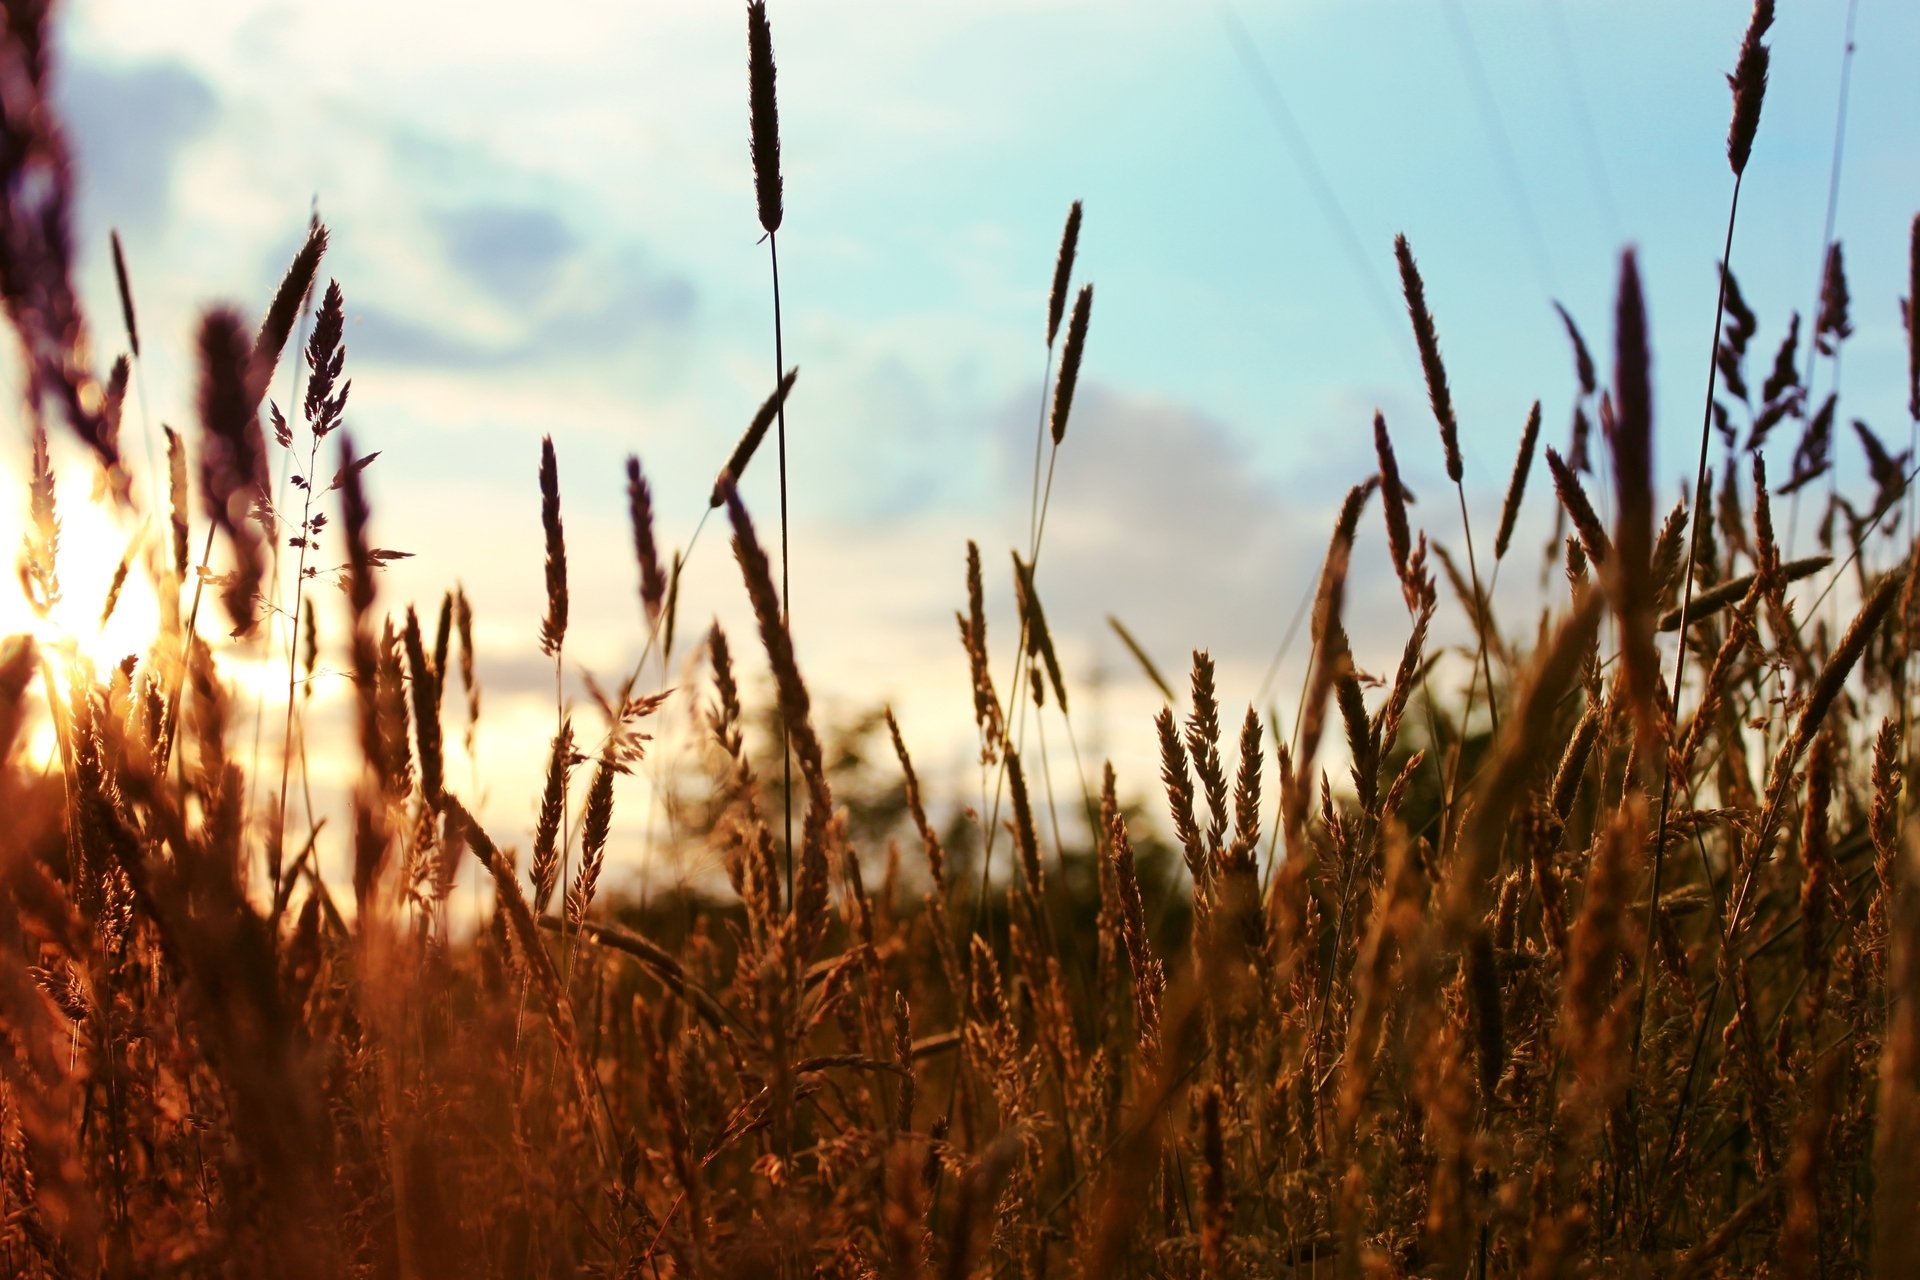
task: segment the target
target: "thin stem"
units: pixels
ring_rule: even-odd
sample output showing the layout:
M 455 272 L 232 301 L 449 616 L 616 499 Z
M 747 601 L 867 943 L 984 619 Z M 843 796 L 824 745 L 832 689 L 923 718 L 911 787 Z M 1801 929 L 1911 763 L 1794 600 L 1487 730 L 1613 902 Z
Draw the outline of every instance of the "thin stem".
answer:
M 563 982 L 571 979 L 571 951 L 566 950 L 568 914 L 566 908 L 567 892 L 571 881 L 570 864 L 571 823 L 569 787 L 570 773 L 568 764 L 563 761 L 561 769 L 560 842 L 561 872 L 559 881 L 561 929 L 560 933 L 563 955 Z M 554 648 L 554 677 L 557 741 L 564 727 L 565 719 L 563 684 L 563 642 Z
M 1731 248 L 1743 175 L 1736 174 L 1730 205 L 1723 252 L 1713 338 L 1709 358 L 1709 370 L 1689 524 L 1688 554 L 1683 579 L 1680 625 L 1676 633 L 1676 652 L 1669 701 L 1669 719 L 1665 747 L 1671 749 L 1673 727 L 1677 722 L 1687 651 L 1686 637 L 1702 523 L 1700 496 L 1706 485 L 1709 445 L 1712 433 L 1714 396 L 1717 388 L 1718 356 L 1724 319 Z M 1673 790 L 1671 763 L 1663 749 L 1661 797 L 1658 810 L 1645 931 L 1645 953 L 1642 964 L 1643 979 L 1633 1039 L 1632 1065 L 1637 1068 L 1649 1001 L 1652 958 L 1661 885 L 1665 839 Z
M 1852 542 L 1849 553 L 1832 571 L 1826 585 L 1807 607 L 1807 612 L 1812 613 L 1827 601 L 1834 588 L 1858 559 L 1868 539 L 1901 496 L 1909 496 L 1915 479 L 1920 476 L 1920 465 L 1908 470 L 1903 480 L 1900 495 L 1891 497 L 1872 513 Z M 1911 708 L 1903 705 L 1903 715 Z
M 968 936 L 978 935 L 982 926 L 990 883 L 991 866 L 1007 772 L 1006 742 L 999 743 L 999 757 L 991 805 L 985 806 L 989 815 L 982 837 L 981 875 L 968 926 Z M 1056 443 L 1048 463 L 1044 489 L 1039 488 L 1038 453 L 1043 444 L 1037 438 L 1035 478 L 1037 506 L 1030 508 L 1030 536 L 1028 569 L 1031 580 L 1037 577 L 1046 513 L 1050 500 L 1054 466 L 1060 446 Z M 1021 707 L 1019 733 L 1024 736 L 1024 705 L 1021 701 L 1026 666 L 1027 618 L 1022 616 L 1008 707 Z M 1053 345 L 1048 343 L 1045 374 L 1040 389 L 1039 423 L 1045 433 L 1053 360 Z M 946 1111 L 947 1122 L 951 1122 L 959 1093 L 961 1073 L 956 1071 L 951 1082 Z M 982 800 L 986 800 L 984 770 L 982 777 Z M 972 997 L 969 990 L 965 1001 L 970 1010 Z M 1094 836 L 1096 848 L 1100 837 L 1096 829 Z M 1082 772 L 1082 788 L 1085 795 L 1085 780 Z M 1003 739 L 1007 732 L 1003 723 Z
M 1034 461 L 1030 502 L 1030 551 L 1039 540 L 1039 526 L 1042 508 L 1041 481 L 1041 465 L 1047 434 L 1048 389 L 1052 381 L 1054 348 L 1049 341 L 1040 393 L 1036 429 Z M 1049 492 L 1050 494 L 1051 468 L 1050 464 L 1048 470 Z
M 1811 405 L 1813 364 L 1818 348 L 1820 297 L 1825 291 L 1827 257 L 1834 240 L 1847 119 L 1854 45 L 1854 31 L 1858 0 L 1850 0 L 1846 17 L 1835 125 L 1819 267 L 1816 280 L 1815 301 L 1808 314 L 1815 320 L 1809 327 L 1807 342 L 1807 404 Z
M 202 600 L 207 571 L 210 561 L 215 529 L 210 520 L 208 527 L 195 584 L 192 602 L 183 632 L 179 669 L 174 674 L 174 682 L 169 698 L 167 722 L 156 775 L 164 775 L 173 755 L 183 687 L 197 625 L 197 617 Z
M 1310 577 L 1285 631 L 1280 644 L 1269 663 L 1254 701 L 1258 705 L 1266 704 L 1277 680 L 1280 668 L 1314 599 L 1316 586 L 1316 581 Z
M 791 636 L 788 531 L 787 445 L 784 414 L 785 396 L 780 396 L 776 405 L 778 448 L 782 624 Z M 785 826 L 785 855 L 786 899 L 790 908 L 794 900 L 793 813 L 792 762 L 790 748 L 790 729 L 783 716 L 781 720 L 781 744 L 783 764 L 783 791 Z M 770 231 L 767 236 L 771 266 L 775 356 L 775 386 L 779 386 L 785 368 L 776 233 Z
M 781 623 L 791 645 L 788 509 L 787 444 L 784 414 L 785 396 L 780 396 L 776 405 L 778 441 L 778 467 L 781 583 L 780 592 Z M 784 713 L 779 717 L 783 778 L 784 839 L 786 902 L 789 912 L 796 912 L 793 828 L 793 777 L 790 726 Z M 775 386 L 779 388 L 785 367 L 776 232 L 767 232 L 769 250 L 774 318 Z M 790 1111 L 781 1127 L 781 1158 L 790 1164 L 793 1152 L 793 1118 Z M 794 966 L 794 980 L 799 981 L 798 966 Z M 785 1040 L 784 1027 L 779 1038 Z
M 1003 742 L 983 845 L 980 889 L 974 905 L 969 933 L 977 933 L 983 916 L 985 899 L 990 883 L 991 858 L 998 830 L 1000 805 L 1006 778 L 1005 744 Z M 1030 511 L 1031 540 L 1027 567 L 1030 577 L 1036 580 L 1059 445 L 1055 444 L 1048 459 L 1044 487 L 1040 489 L 1037 509 Z M 1016 731 L 1017 737 L 1024 738 L 1025 705 L 1021 698 L 1026 670 L 1025 658 L 1028 639 L 1028 621 L 1022 616 L 1014 664 L 1014 678 L 1010 691 L 1009 709 L 1017 707 L 1020 718 Z M 1047 388 L 1052 368 L 1052 348 L 1050 344 L 1046 363 L 1049 379 L 1043 380 L 1041 395 L 1041 423 L 1046 422 Z
M 1477 665 L 1485 672 L 1492 733 L 1497 735 L 1499 728 L 1499 714 L 1494 692 L 1485 628 L 1492 625 L 1492 600 L 1483 594 L 1477 572 L 1476 558 L 1462 482 L 1456 481 L 1456 490 L 1469 562 L 1470 579 L 1475 599 L 1476 616 L 1473 620 L 1477 638 Z M 1467 721 L 1473 709 L 1474 679 L 1471 676 L 1466 705 L 1462 718 L 1463 744 Z
M 311 523 L 314 475 L 320 438 L 312 433 L 313 422 L 308 422 L 310 449 L 305 475 L 303 513 L 300 528 L 300 544 L 288 647 L 287 703 L 283 735 L 281 769 L 275 831 L 269 845 L 270 892 L 274 903 L 274 917 L 277 923 L 281 898 L 282 852 L 285 838 L 287 802 L 295 710 L 296 664 L 302 620 L 307 554 L 313 538 Z M 299 342 L 295 349 L 289 409 L 299 406 L 301 351 L 305 348 L 309 298 L 303 298 Z M 274 549 L 274 586 L 277 594 L 281 584 L 280 571 L 281 541 L 276 537 Z M 259 736 L 265 701 L 264 691 L 257 705 L 254 754 L 257 761 Z M 276 502 L 284 498 L 287 473 L 292 461 L 290 455 L 284 457 Z M 309 799 L 308 814 L 311 823 L 311 804 Z
M 312 494 L 311 481 L 318 450 L 318 437 L 313 436 L 310 429 L 310 454 L 307 469 L 308 483 L 300 528 L 300 545 L 296 565 L 296 577 L 287 660 L 287 696 L 275 833 L 269 845 L 272 890 L 276 904 L 279 900 L 279 883 L 281 872 L 281 851 L 285 837 L 287 803 L 295 712 L 297 658 L 302 618 L 307 555 L 312 538 L 311 519 Z

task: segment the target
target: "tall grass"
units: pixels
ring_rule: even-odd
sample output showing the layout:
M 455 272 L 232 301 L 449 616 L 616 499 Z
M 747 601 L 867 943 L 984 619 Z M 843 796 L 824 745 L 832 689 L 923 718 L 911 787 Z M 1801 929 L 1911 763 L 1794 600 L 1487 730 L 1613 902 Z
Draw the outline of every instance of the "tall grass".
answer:
M 1714 366 L 1751 419 L 1745 444 L 1725 428 L 1716 489 L 1702 463 L 1683 509 L 1657 511 L 1643 285 L 1632 253 L 1621 256 L 1610 388 L 1567 318 L 1583 392 L 1607 428 L 1611 484 L 1596 507 L 1580 452 L 1546 451 L 1567 536 L 1549 618 L 1513 627 L 1413 521 L 1384 417 L 1374 419 L 1377 475 L 1356 477 L 1330 537 L 1312 608 L 1314 655 L 1291 741 L 1233 709 L 1203 651 L 1181 697 L 1157 671 L 1164 821 L 1126 802 L 1112 767 L 1077 779 L 1088 834 L 1062 836 L 1042 725 L 1074 723 L 1039 589 L 1046 497 L 1088 341 L 1091 290 L 1066 303 L 1082 211 L 1073 205 L 1047 306 L 1047 372 L 1065 318 L 1066 347 L 1043 404 L 1025 554 L 1011 558 L 1022 628 L 1011 669 L 990 661 L 980 551 L 969 543 L 955 670 L 974 690 L 982 805 L 923 792 L 904 726 L 885 715 L 899 782 L 863 788 L 818 726 L 775 564 L 736 485 L 794 385 L 782 374 L 714 483 L 771 681 L 780 765 L 755 753 L 746 656 L 715 626 L 693 688 L 595 692 L 606 733 L 590 743 L 560 703 L 527 866 L 476 817 L 475 792 L 446 768 L 451 678 L 479 718 L 471 606 L 456 587 L 437 616 L 382 602 L 368 463 L 344 427 L 343 290 L 327 288 L 308 344 L 298 519 L 267 502 L 263 394 L 325 247 L 316 231 L 254 341 L 230 308 L 198 326 L 199 431 L 168 436 L 166 520 L 120 574 L 143 573 L 163 605 L 149 648 L 106 671 L 34 635 L 0 642 L 0 1261 L 5 1275 L 446 1275 L 1903 1276 L 1912 1272 L 1920 1198 L 1910 1153 L 1920 1129 L 1920 854 L 1910 677 L 1920 617 L 1907 454 L 1880 449 L 1874 483 L 1823 556 L 1793 559 L 1776 532 L 1765 432 L 1803 407 L 1790 337 L 1757 405 L 1747 396 L 1745 307 L 1725 263 Z M 63 233 L 70 179 L 47 95 L 44 12 L 0 31 L 8 129 L 0 286 L 34 392 L 23 588 L 44 613 L 63 589 L 50 432 L 71 431 L 122 510 L 142 501 L 118 433 L 128 372 L 94 379 Z M 295 538 L 283 762 L 305 757 L 303 685 L 324 649 L 305 590 L 322 577 L 345 587 L 345 626 L 323 644 L 353 679 L 352 798 L 289 842 L 287 763 L 270 812 L 247 811 L 255 771 L 229 727 L 235 697 L 195 604 L 208 587 L 242 631 L 273 598 L 265 543 Z M 647 758 L 649 719 L 671 705 L 699 724 L 705 748 L 669 783 L 699 797 L 729 891 L 636 905 L 600 892 L 621 776 Z M 1345 622 L 1357 526 L 1378 490 L 1409 624 L 1400 662 L 1379 688 L 1355 670 Z M 625 477 L 649 652 L 670 645 L 676 591 L 696 538 L 663 567 L 650 480 L 633 459 Z M 1429 546 L 1468 615 L 1486 735 L 1427 694 L 1440 592 Z M 539 475 L 548 593 L 538 644 L 559 665 L 569 604 L 556 446 L 545 443 Z M 1451 479 L 1461 476 L 1436 327 L 1403 240 L 1397 253 Z M 754 152 L 768 237 L 771 46 L 754 5 Z M 1760 5 L 1735 73 L 1735 186 L 1758 121 Z M 1534 404 L 1499 517 L 1495 565 L 1507 557 L 1541 422 Z M 468 863 L 489 888 L 462 932 L 448 898 Z M 334 850 L 352 867 L 350 903 L 318 870 Z M 1345 739 L 1346 777 L 1319 763 L 1327 734 Z M 1843 629 L 1809 622 L 1824 597 L 1853 617 Z M 37 720 L 56 730 L 49 761 L 28 749 Z M 278 447 L 296 448 L 293 426 L 268 402 Z M 133 283 L 116 253 L 130 347 Z M 1906 306 L 1920 288 L 1920 220 Z

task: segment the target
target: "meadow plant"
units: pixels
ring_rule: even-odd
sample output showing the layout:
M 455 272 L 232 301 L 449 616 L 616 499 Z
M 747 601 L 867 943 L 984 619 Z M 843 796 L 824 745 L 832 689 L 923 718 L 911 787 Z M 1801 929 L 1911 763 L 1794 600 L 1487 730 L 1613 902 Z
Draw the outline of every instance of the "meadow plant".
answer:
M 775 293 L 776 385 L 706 493 L 726 520 L 771 688 L 780 763 L 756 754 L 749 660 L 717 625 L 700 639 L 696 680 L 664 688 L 685 546 L 668 560 L 654 527 L 660 477 L 626 466 L 641 619 L 663 681 L 594 689 L 603 735 L 560 698 L 525 865 L 477 817 L 476 791 L 447 767 L 450 677 L 462 682 L 468 747 L 481 708 L 470 603 L 458 586 L 427 612 L 382 599 L 365 454 L 346 427 L 342 287 L 315 288 L 329 234 L 315 223 L 257 331 L 218 307 L 197 325 L 198 416 L 141 483 L 119 430 L 142 346 L 127 258 L 112 241 L 129 360 L 95 374 L 66 238 L 71 177 L 51 100 L 46 6 L 10 5 L 0 44 L 5 176 L 0 285 L 25 378 L 30 519 L 19 579 L 41 615 L 62 592 L 50 435 L 70 433 L 117 509 L 161 506 L 105 605 L 142 574 L 162 604 L 149 646 L 100 671 L 43 632 L 0 641 L 0 1265 L 8 1276 L 470 1276 L 1910 1276 L 1920 1244 L 1920 845 L 1911 705 L 1920 609 L 1908 451 L 1857 424 L 1875 492 L 1830 495 L 1817 555 L 1793 557 L 1772 506 L 1829 464 L 1833 410 L 1808 406 L 1795 319 L 1767 377 L 1747 376 L 1755 320 L 1724 257 L 1699 464 L 1682 508 L 1657 507 L 1647 309 L 1635 254 L 1620 255 L 1609 385 L 1564 308 L 1579 386 L 1569 447 L 1544 449 L 1556 500 L 1550 616 L 1518 627 L 1499 617 L 1473 557 L 1456 417 L 1423 280 L 1404 237 L 1393 248 L 1468 552 L 1465 576 L 1409 506 L 1385 416 L 1372 420 L 1377 473 L 1353 477 L 1317 578 L 1306 689 L 1287 738 L 1230 704 L 1204 651 L 1182 697 L 1114 619 L 1156 687 L 1164 822 L 1125 802 L 1111 766 L 1089 781 L 1042 596 L 1045 511 L 1089 345 L 1092 286 L 1072 287 L 1083 206 L 1071 205 L 1052 277 L 1027 542 L 1010 559 L 1021 629 L 1010 668 L 990 660 L 980 549 L 968 543 L 954 674 L 972 689 L 982 805 L 926 792 L 894 712 L 882 716 L 899 775 L 877 798 L 848 783 L 820 726 L 788 620 L 784 406 L 790 393 Z M 686 838 L 719 858 L 726 884 L 639 904 L 604 888 L 620 778 L 648 758 L 650 717 L 674 706 L 700 727 L 701 749 L 679 764 L 708 817 Z M 1382 681 L 1362 678 L 1345 630 L 1359 525 L 1377 492 L 1409 624 L 1400 661 Z M 351 787 L 344 814 L 289 818 L 290 771 L 316 749 L 303 695 L 325 651 L 352 679 Z M 240 747 L 224 650 L 272 610 L 284 614 L 288 680 L 279 760 Z M 770 25 L 748 5 L 751 162 L 770 258 L 783 214 Z M 557 447 L 544 440 L 538 474 L 547 597 L 537 647 L 561 669 L 570 602 Z M 1762 111 L 1771 5 L 1761 0 L 1731 78 L 1729 232 Z M 780 549 L 770 555 L 737 485 L 770 430 L 782 453 Z M 1509 557 L 1542 426 L 1534 399 L 1498 517 L 1494 570 Z M 265 393 L 284 348 L 317 293 L 296 426 Z M 1835 246 L 1813 338 L 1836 364 L 1850 295 Z M 1065 725 L 1077 774 L 1061 834 L 1043 724 Z M 1920 422 L 1920 218 L 1906 290 L 1913 418 Z M 1790 418 L 1808 432 L 1779 491 L 1767 481 L 1767 433 Z M 1473 637 L 1459 656 L 1431 643 L 1446 575 Z M 262 406 L 302 496 L 298 515 L 270 494 Z M 345 587 L 345 626 L 321 638 L 307 586 L 323 576 Z M 1457 656 L 1471 661 L 1465 708 L 1429 691 Z M 463 929 L 450 898 L 463 871 L 482 885 Z M 275 803 L 250 805 L 256 773 L 279 768 Z M 1328 734 L 1345 739 L 1345 778 L 1320 761 Z M 273 585 L 276 543 L 293 550 L 291 590 Z M 1599 422 L 1609 479 L 1596 479 L 1587 441 Z M 226 619 L 202 631 L 207 588 Z

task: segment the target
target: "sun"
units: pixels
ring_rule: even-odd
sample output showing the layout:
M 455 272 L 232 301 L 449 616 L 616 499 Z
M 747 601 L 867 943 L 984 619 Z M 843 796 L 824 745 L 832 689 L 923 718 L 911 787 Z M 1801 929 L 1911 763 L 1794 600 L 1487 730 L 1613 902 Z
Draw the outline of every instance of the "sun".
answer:
M 101 674 L 131 656 L 145 656 L 160 630 L 160 605 L 147 567 L 149 547 L 165 530 L 155 528 L 153 515 L 117 510 L 105 499 L 95 500 L 92 462 L 69 451 L 56 450 L 54 489 L 58 539 L 54 564 L 59 596 L 43 613 L 33 606 L 18 572 L 10 585 L 0 588 L 0 635 L 30 634 L 44 649 L 78 658 Z M 0 460 L 0 493 L 11 495 L 11 500 L 0 499 L 0 544 L 17 565 L 22 564 L 31 527 L 28 480 L 20 458 Z

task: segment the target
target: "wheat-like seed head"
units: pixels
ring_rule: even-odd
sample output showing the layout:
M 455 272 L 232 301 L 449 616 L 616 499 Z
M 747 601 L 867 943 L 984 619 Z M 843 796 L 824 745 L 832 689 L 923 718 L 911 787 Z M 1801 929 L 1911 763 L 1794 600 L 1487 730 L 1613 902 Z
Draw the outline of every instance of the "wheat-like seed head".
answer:
M 780 161 L 780 140 L 775 86 L 776 74 L 770 31 L 764 0 L 750 0 L 747 7 L 749 48 L 750 144 L 759 220 L 764 230 L 770 235 L 779 229 L 783 216 L 783 189 Z
M 1920 422 L 1920 214 L 1916 214 L 1912 222 L 1910 237 L 1908 290 L 1905 308 L 1909 365 L 1909 411 L 1912 418 Z
M 650 623 L 658 626 L 664 607 L 667 584 L 655 540 L 651 490 L 643 473 L 637 455 L 627 458 L 627 487 L 630 523 L 641 580 L 640 593 L 644 613 Z
M 1415 338 L 1433 412 L 1441 434 L 1449 480 L 1457 484 L 1463 479 L 1463 468 L 1458 439 L 1458 428 L 1433 319 L 1426 303 L 1422 278 L 1406 237 L 1398 234 L 1394 247 L 1404 295 Z
M 547 610 L 540 629 L 540 646 L 543 653 L 557 659 L 563 645 L 568 624 L 569 604 L 566 552 L 555 451 L 551 436 L 543 437 L 539 470 L 539 485 L 541 497 L 541 515 L 545 546 L 545 577 Z
M 1076 199 L 1070 207 L 1060 242 L 1048 305 L 1047 346 L 1052 348 L 1065 313 L 1066 303 L 1082 220 L 1082 202 Z
M 1083 286 L 1076 297 L 1068 328 L 1067 338 L 1055 386 L 1050 417 L 1050 430 L 1053 443 L 1057 447 L 1063 442 L 1085 345 L 1094 288 L 1089 284 Z
M 1742 176 L 1749 159 L 1760 116 L 1768 75 L 1770 52 L 1762 40 L 1774 17 L 1773 0 L 1755 0 L 1751 18 L 1741 43 L 1734 72 L 1727 78 L 1733 94 L 1733 106 L 1727 142 L 1727 154 L 1735 177 Z
M 1383 414 L 1376 409 L 1373 426 L 1374 441 L 1387 530 L 1390 557 L 1405 592 L 1408 576 L 1407 564 L 1411 546 L 1411 535 L 1406 503 L 1406 493 Z
M 772 425 L 797 379 L 797 366 L 785 374 L 774 391 L 758 409 L 716 480 L 710 496 L 710 508 L 718 508 L 724 503 L 726 487 L 740 483 L 748 464 Z
M 1509 545 L 1524 495 L 1539 435 L 1542 410 L 1540 400 L 1535 400 L 1532 404 L 1504 498 L 1495 544 L 1495 560 L 1503 559 Z
M 135 306 L 122 244 L 118 229 L 110 231 L 111 250 L 117 290 L 131 353 L 137 360 L 140 356 L 140 345 Z
M 1574 468 L 1550 445 L 1546 450 L 1546 457 L 1552 474 L 1557 495 L 1573 524 L 1586 558 L 1597 567 L 1604 566 L 1611 555 L 1611 542 Z
M 314 286 L 318 266 L 328 244 L 328 230 L 316 220 L 283 279 L 255 337 L 249 361 L 249 379 L 250 395 L 256 406 L 264 396 L 269 382 L 296 321 Z

